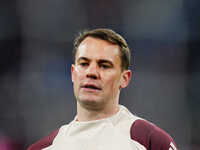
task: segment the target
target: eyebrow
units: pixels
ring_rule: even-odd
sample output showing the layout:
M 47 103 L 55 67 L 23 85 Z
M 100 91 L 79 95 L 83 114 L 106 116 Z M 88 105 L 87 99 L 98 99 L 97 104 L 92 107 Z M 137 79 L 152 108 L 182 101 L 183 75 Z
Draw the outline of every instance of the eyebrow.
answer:
M 114 65 L 111 61 L 103 59 L 98 60 L 98 63 L 107 63 L 113 66 Z
M 107 63 L 113 66 L 115 65 L 113 64 L 112 61 L 104 59 L 100 59 L 99 58 L 98 63 Z M 80 62 L 82 60 L 89 61 L 91 60 L 86 57 L 81 57 L 79 58 L 78 58 L 77 62 Z
M 77 61 L 78 62 L 80 62 L 82 60 L 89 61 L 89 59 L 85 57 L 79 57 Z

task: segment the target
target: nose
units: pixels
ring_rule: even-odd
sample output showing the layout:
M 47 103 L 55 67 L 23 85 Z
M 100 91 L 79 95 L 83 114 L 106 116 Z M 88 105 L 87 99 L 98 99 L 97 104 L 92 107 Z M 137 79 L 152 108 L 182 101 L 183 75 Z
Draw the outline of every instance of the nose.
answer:
M 99 77 L 99 74 L 98 67 L 95 63 L 91 63 L 88 67 L 87 70 L 87 75 L 86 73 L 87 78 L 96 79 L 100 78 Z

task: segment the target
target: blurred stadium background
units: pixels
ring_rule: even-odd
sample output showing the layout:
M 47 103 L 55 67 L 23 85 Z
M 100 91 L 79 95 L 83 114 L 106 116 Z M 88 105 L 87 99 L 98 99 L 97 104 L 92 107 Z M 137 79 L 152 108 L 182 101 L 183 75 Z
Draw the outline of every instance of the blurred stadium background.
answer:
M 0 150 L 25 150 L 27 146 L 64 124 L 69 122 L 75 116 L 76 108 L 72 87 L 70 72 L 72 57 L 73 39 L 78 32 L 84 29 L 89 29 L 102 27 L 111 28 L 124 36 L 127 40 L 130 47 L 135 54 L 136 74 L 128 88 L 122 92 L 120 102 L 127 107 L 134 113 L 151 121 L 167 131 L 175 140 L 180 150 L 200 150 L 200 144 L 200 50 L 200 0 L 125 0 L 121 1 L 109 0 L 42 0 L 1 0 L 0 5 Z M 132 69 L 134 69 L 134 65 L 132 61 Z

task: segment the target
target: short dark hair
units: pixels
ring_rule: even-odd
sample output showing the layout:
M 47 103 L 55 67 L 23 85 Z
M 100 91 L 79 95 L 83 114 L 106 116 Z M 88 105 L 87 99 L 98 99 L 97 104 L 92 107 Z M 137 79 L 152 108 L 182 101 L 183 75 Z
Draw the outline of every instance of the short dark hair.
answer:
M 87 37 L 92 37 L 104 40 L 109 42 L 113 44 L 117 44 L 120 48 L 120 54 L 121 64 L 121 68 L 122 70 L 126 70 L 128 69 L 130 65 L 131 57 L 130 50 L 126 41 L 122 36 L 110 29 L 102 28 L 98 28 L 100 29 L 86 30 L 85 30 L 79 33 L 79 35 L 75 38 L 74 43 L 73 58 L 75 63 L 75 61 L 76 53 L 81 42 Z

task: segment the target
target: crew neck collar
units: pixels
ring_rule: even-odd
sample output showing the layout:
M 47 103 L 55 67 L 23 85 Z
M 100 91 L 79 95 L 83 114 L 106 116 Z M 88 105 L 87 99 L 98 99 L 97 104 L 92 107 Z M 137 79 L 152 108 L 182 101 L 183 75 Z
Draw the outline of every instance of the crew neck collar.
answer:
M 119 109 L 117 113 L 109 117 L 101 119 L 88 121 L 77 121 L 77 114 L 75 117 L 72 122 L 76 124 L 81 124 L 79 125 L 83 124 L 81 125 L 93 124 L 107 122 L 113 122 L 113 123 L 117 121 L 120 117 L 121 115 L 120 114 L 125 110 L 127 109 L 123 106 L 121 105 L 119 105 Z

